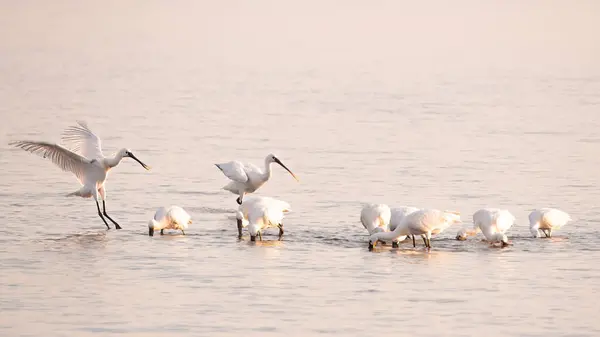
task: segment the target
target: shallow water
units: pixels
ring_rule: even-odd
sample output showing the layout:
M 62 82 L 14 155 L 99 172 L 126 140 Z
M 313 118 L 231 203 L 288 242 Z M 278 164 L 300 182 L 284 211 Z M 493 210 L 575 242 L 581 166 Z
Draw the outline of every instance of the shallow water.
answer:
M 314 335 L 329 334 L 355 336 L 409 332 L 415 336 L 470 336 L 484 332 L 491 336 L 597 336 L 600 332 L 597 297 L 599 225 L 598 193 L 600 80 L 599 9 L 597 2 L 463 2 L 415 4 L 406 2 L 251 2 L 117 2 L 2 2 L 0 82 L 0 204 L 4 229 L 0 239 L 0 336 L 83 336 Z M 507 207 L 518 219 L 509 233 L 513 246 L 493 249 L 478 236 L 462 243 L 453 239 L 459 225 L 432 239 L 431 253 L 405 242 L 397 250 L 384 246 L 368 252 L 366 232 L 359 222 L 360 206 L 368 202 L 459 210 L 466 227 L 479 207 Z M 42 159 L 6 144 L 15 139 L 59 141 L 61 132 L 83 118 L 102 139 L 106 156 L 126 146 L 153 169 L 149 172 L 127 159 L 111 172 L 107 184 L 108 212 L 124 229 L 106 231 L 91 200 L 63 197 L 78 188 L 75 178 Z M 274 153 L 301 178 L 298 184 L 280 167 L 258 193 L 287 200 L 294 210 L 285 218 L 285 238 L 278 242 L 275 230 L 256 243 L 237 239 L 234 214 L 236 196 L 220 189 L 228 180 L 212 164 L 237 159 L 260 164 L 268 153 Z M 147 222 L 160 205 L 180 204 L 195 220 L 186 235 L 147 236 Z M 549 206 L 564 209 L 575 219 L 549 239 L 529 238 L 527 215 L 533 208 Z

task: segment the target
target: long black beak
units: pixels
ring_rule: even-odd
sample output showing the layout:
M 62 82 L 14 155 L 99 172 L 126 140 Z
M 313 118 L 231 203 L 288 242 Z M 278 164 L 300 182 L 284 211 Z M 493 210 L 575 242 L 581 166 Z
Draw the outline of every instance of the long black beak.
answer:
M 285 170 L 286 170 L 293 176 L 295 180 L 299 182 L 299 180 L 292 171 L 285 166 L 278 158 L 274 158 L 275 162 L 282 166 Z
M 149 234 L 148 232 L 149 236 L 150 236 L 152 237 L 154 233 L 154 229 L 153 227 L 149 227 Z
M 131 153 L 130 156 L 133 159 L 138 162 L 141 166 L 147 170 L 150 170 L 150 167 L 145 164 L 138 159 L 135 155 Z

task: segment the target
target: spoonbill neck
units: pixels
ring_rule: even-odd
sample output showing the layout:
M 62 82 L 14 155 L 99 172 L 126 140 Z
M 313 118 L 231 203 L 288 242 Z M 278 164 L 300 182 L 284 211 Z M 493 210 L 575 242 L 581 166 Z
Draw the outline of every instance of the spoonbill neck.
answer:
M 149 236 L 153 236 L 154 235 L 154 231 L 163 229 L 163 227 L 159 221 L 158 223 L 155 219 L 151 219 L 148 224 L 149 234 Z
M 269 160 L 269 158 L 266 158 L 265 161 L 265 168 L 263 173 L 262 176 L 267 179 L 271 177 L 271 166 L 273 162 L 274 161 Z
M 539 237 L 539 231 L 538 233 L 539 228 L 539 224 L 535 224 L 530 227 L 530 231 L 533 237 L 535 238 Z
M 123 158 L 123 156 L 121 153 L 117 153 L 113 158 L 105 158 L 104 161 L 105 167 L 108 169 L 110 169 L 116 166 L 120 163 Z
M 395 240 L 399 238 L 400 236 L 404 236 L 410 234 L 407 228 L 401 225 L 398 225 L 393 231 L 383 232 L 379 232 L 375 234 L 378 238 L 380 240 Z

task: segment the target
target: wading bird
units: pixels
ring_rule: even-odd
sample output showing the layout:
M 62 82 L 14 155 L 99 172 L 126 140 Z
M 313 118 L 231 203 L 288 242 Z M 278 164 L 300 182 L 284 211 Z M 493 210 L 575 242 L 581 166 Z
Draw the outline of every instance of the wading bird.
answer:
M 191 217 L 185 210 L 178 206 L 170 206 L 169 208 L 161 207 L 157 210 L 153 218 L 149 222 L 148 226 L 149 228 L 149 236 L 153 236 L 155 230 L 160 230 L 160 234 L 163 235 L 165 229 L 181 230 L 184 236 L 185 235 L 185 231 L 192 222 Z
M 49 159 L 64 171 L 73 172 L 82 186 L 78 191 L 66 195 L 87 198 L 93 197 L 96 203 L 98 214 L 109 230 L 110 228 L 103 215 L 113 223 L 116 229 L 121 229 L 120 225 L 107 214 L 105 202 L 106 196 L 105 183 L 109 170 L 118 165 L 122 159 L 128 157 L 134 159 L 147 170 L 151 168 L 136 158 L 130 150 L 123 148 L 113 158 L 105 158 L 102 152 L 100 138 L 91 131 L 85 122 L 78 121 L 78 125 L 67 128 L 63 134 L 63 142 L 73 145 L 71 150 L 53 143 L 34 141 L 14 141 L 9 144 Z M 103 212 L 101 212 L 98 200 L 99 195 L 102 199 Z M 81 155 L 76 153 L 80 151 Z
M 242 228 L 247 227 L 251 237 L 251 241 L 255 241 L 256 235 L 262 242 L 262 233 L 264 229 L 271 228 L 279 228 L 279 239 L 281 240 L 284 232 L 283 227 L 283 220 L 285 213 L 290 212 L 292 207 L 286 202 L 278 199 L 267 197 L 253 197 L 246 200 L 239 206 L 236 216 L 239 238 L 242 238 Z
M 553 208 L 543 208 L 532 211 L 529 215 L 530 231 L 534 238 L 539 237 L 539 231 L 542 231 L 546 237 L 551 237 L 553 230 L 559 229 L 565 225 L 570 221 L 572 221 L 571 217 L 565 212 L 561 210 Z
M 473 215 L 473 230 L 460 229 L 456 237 L 459 240 L 465 240 L 469 236 L 475 235 L 480 231 L 482 232 L 488 242 L 493 244 L 499 242 L 503 247 L 508 245 L 508 239 L 505 234 L 513 225 L 515 221 L 515 217 L 507 210 L 495 208 L 486 208 L 476 211 Z
M 295 174 L 290 170 L 276 157 L 272 153 L 265 157 L 265 166 L 264 170 L 250 163 L 244 163 L 237 161 L 232 161 L 225 163 L 215 164 L 223 173 L 223 174 L 233 181 L 221 188 L 239 196 L 236 200 L 239 205 L 241 205 L 245 194 L 249 194 L 254 192 L 266 182 L 268 181 L 271 176 L 271 164 L 276 163 L 280 165 L 292 175 L 296 181 L 299 181 Z
M 421 235 L 427 248 L 431 250 L 430 239 L 432 234 L 438 234 L 442 232 L 452 224 L 460 222 L 460 216 L 458 212 L 444 211 L 433 209 L 420 209 L 405 216 L 402 222 L 396 227 L 394 231 L 382 232 L 378 232 L 371 235 L 369 241 L 369 251 L 373 249 L 379 241 L 391 240 L 393 242 L 402 236 L 411 235 Z

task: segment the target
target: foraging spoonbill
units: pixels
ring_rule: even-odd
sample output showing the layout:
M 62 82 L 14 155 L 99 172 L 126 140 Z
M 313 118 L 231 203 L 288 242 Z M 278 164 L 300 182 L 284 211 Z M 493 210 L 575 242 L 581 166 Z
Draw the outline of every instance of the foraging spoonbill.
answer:
M 552 230 L 559 229 L 572 220 L 569 214 L 561 210 L 553 208 L 542 208 L 532 211 L 529 215 L 530 231 L 534 238 L 539 237 L 539 231 L 542 231 L 547 238 L 552 237 Z
M 107 214 L 105 205 L 106 195 L 105 183 L 109 171 L 120 163 L 122 159 L 128 157 L 134 159 L 147 170 L 151 170 L 148 166 L 135 157 L 131 151 L 125 148 L 121 149 L 113 158 L 105 157 L 102 152 L 100 138 L 91 131 L 85 122 L 78 121 L 78 126 L 69 127 L 64 131 L 62 139 L 66 144 L 71 144 L 72 150 L 56 144 L 38 141 L 14 141 L 9 144 L 49 159 L 64 171 L 72 172 L 83 187 L 67 196 L 78 196 L 84 198 L 93 197 L 96 203 L 98 214 L 109 230 L 110 228 L 103 215 L 113 223 L 116 229 L 121 229 L 120 225 Z M 99 195 L 102 200 L 103 212 L 101 212 L 98 200 Z
M 409 214 L 419 210 L 419 208 L 410 206 L 402 206 L 391 209 L 391 215 L 389 227 L 390 231 L 394 231 L 398 225 L 400 225 L 403 219 Z M 392 247 L 397 248 L 400 241 L 404 241 L 408 235 L 404 236 L 401 236 L 396 240 L 392 242 Z M 416 246 L 415 242 L 414 235 L 411 235 L 413 243 L 413 247 Z
M 505 234 L 513 225 L 516 219 L 508 210 L 506 210 L 495 208 L 484 208 L 477 211 L 473 215 L 473 229 L 471 230 L 461 229 L 457 234 L 456 238 L 459 240 L 466 240 L 468 236 L 476 235 L 481 230 L 487 241 L 493 244 L 499 242 L 503 247 L 508 245 L 508 239 Z
M 405 216 L 401 223 L 396 227 L 394 231 L 382 232 L 378 232 L 371 235 L 369 239 L 369 250 L 373 249 L 379 241 L 391 240 L 394 241 L 402 236 L 409 235 L 421 235 L 426 247 L 431 250 L 430 238 L 432 234 L 438 234 L 442 232 L 452 224 L 460 222 L 460 216 L 458 212 L 450 211 L 442 211 L 434 209 L 420 209 Z
M 163 235 L 164 233 L 164 229 L 168 229 L 181 230 L 184 236 L 185 235 L 185 231 L 192 222 L 191 217 L 185 210 L 178 206 L 171 206 L 168 208 L 164 207 L 160 207 L 156 212 L 152 220 L 150 220 L 148 225 L 149 229 L 149 236 L 153 236 L 155 230 L 160 230 L 160 234 Z
M 272 154 L 268 154 L 265 159 L 265 168 L 262 169 L 250 163 L 244 163 L 237 161 L 232 161 L 225 163 L 215 164 L 223 173 L 223 174 L 233 181 L 221 188 L 239 196 L 236 200 L 238 204 L 242 204 L 243 198 L 245 194 L 249 194 L 254 192 L 266 182 L 268 181 L 271 176 L 271 164 L 276 163 L 280 165 L 292 175 L 296 181 L 299 181 L 293 172 L 289 169 L 276 157 Z
M 279 228 L 279 240 L 281 240 L 283 233 L 283 219 L 286 213 L 291 212 L 291 206 L 287 202 L 277 199 L 269 197 L 253 197 L 246 200 L 240 205 L 236 214 L 239 239 L 242 235 L 242 228 L 247 227 L 251 237 L 251 241 L 255 241 L 256 235 L 262 242 L 262 230 L 269 228 Z
M 361 211 L 360 220 L 362 224 L 368 231 L 369 235 L 370 235 L 376 232 L 382 232 L 389 231 L 389 227 L 391 215 L 391 211 L 388 205 L 382 204 L 365 204 Z

